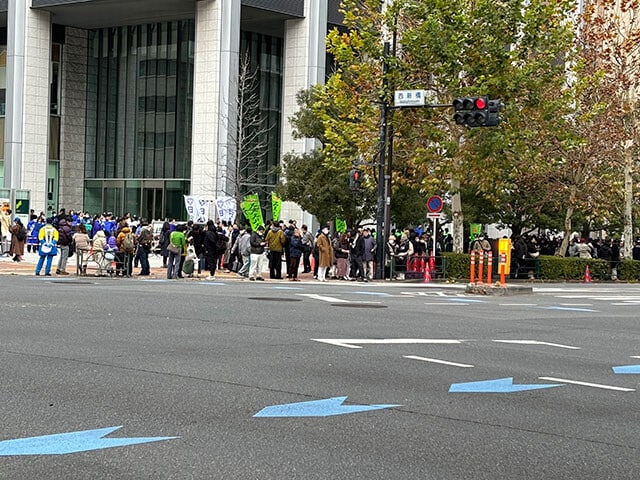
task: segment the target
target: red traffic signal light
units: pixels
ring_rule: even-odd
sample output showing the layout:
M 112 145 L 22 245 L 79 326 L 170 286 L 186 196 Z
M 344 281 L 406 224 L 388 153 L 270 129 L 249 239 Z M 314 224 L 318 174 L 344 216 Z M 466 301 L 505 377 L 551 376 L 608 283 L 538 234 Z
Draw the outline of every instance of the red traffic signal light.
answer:
M 486 97 L 479 97 L 475 99 L 474 104 L 475 108 L 479 110 L 483 110 L 488 107 L 488 103 Z
M 484 96 L 480 97 L 466 97 L 454 99 L 453 106 L 455 111 L 454 116 L 454 121 L 459 125 L 465 125 L 471 127 L 475 127 L 484 126 L 488 117 L 488 111 L 489 101 L 487 97 Z
M 362 178 L 362 171 L 354 168 L 349 173 L 349 187 L 352 191 L 356 191 L 360 189 Z

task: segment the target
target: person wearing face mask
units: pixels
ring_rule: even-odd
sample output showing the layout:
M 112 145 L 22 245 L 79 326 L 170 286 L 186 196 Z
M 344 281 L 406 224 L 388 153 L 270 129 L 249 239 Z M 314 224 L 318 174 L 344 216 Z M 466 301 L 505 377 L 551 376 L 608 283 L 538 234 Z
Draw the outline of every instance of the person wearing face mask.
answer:
M 319 252 L 319 257 L 318 280 L 322 282 L 326 282 L 326 272 L 333 264 L 333 249 L 330 237 L 329 236 L 329 228 L 325 226 L 316 240 L 316 244 Z

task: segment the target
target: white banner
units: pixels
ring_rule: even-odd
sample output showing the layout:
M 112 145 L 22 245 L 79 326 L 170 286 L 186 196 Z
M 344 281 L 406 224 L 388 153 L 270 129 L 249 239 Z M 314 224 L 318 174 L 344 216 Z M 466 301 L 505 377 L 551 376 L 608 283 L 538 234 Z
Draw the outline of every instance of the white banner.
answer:
M 205 224 L 207 221 L 207 202 L 202 197 L 196 196 L 189 196 L 185 195 L 185 204 L 187 212 L 189 219 L 198 224 Z
M 237 213 L 237 205 L 236 201 L 234 197 L 220 197 L 215 200 L 216 205 L 219 219 L 224 221 L 231 222 L 235 221 Z

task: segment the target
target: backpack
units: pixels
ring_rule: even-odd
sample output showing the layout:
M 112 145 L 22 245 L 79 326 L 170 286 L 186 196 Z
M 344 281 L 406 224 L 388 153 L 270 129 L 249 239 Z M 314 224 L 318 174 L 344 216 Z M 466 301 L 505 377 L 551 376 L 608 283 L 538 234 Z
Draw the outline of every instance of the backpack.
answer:
M 228 239 L 227 238 L 224 234 L 219 233 L 217 234 L 216 243 L 216 250 L 218 254 L 219 254 L 226 252 Z
M 151 243 L 153 239 L 153 235 L 151 231 L 145 228 L 141 230 L 139 237 L 139 242 L 144 245 L 149 244 Z
M 16 239 L 19 241 L 24 241 L 26 238 L 26 231 L 24 227 L 21 227 L 16 233 Z
M 123 241 L 123 249 L 128 252 L 132 252 L 134 250 L 135 246 L 134 238 L 133 233 L 129 232 L 125 234 Z

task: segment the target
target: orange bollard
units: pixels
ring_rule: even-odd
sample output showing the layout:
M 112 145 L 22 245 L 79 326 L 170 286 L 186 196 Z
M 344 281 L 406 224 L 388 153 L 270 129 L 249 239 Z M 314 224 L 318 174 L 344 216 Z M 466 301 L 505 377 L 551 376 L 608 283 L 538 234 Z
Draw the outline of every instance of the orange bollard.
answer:
M 505 279 L 506 259 L 506 255 L 501 253 L 500 258 L 500 264 L 499 262 L 500 270 L 500 285 L 503 286 L 505 285 Z
M 492 271 L 493 259 L 493 255 L 492 251 L 488 251 L 487 270 L 487 284 L 491 285 L 492 281 Z
M 478 273 L 477 277 L 478 283 L 482 284 L 483 282 L 484 268 L 484 251 L 480 252 L 478 252 L 479 259 L 478 264 Z
M 471 251 L 470 258 L 470 283 L 474 283 L 475 279 L 475 260 L 476 254 L 475 256 L 475 251 Z

